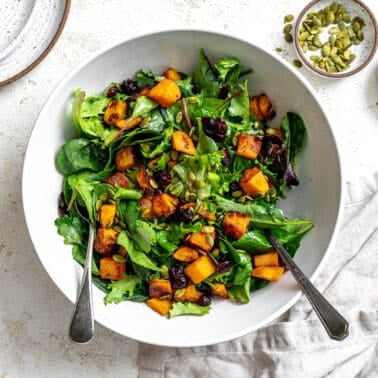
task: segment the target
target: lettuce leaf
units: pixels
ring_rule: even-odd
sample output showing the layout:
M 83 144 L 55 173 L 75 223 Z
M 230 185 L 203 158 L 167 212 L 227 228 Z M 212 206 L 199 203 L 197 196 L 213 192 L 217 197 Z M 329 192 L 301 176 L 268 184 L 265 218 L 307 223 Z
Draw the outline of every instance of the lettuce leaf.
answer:
M 176 316 L 187 315 L 204 315 L 208 314 L 211 308 L 210 306 L 202 306 L 198 304 L 189 302 L 174 302 L 170 311 L 169 312 L 168 317 L 171 318 Z
M 104 304 L 108 304 L 112 303 L 117 304 L 126 299 L 134 296 L 134 292 L 137 286 L 141 284 L 141 279 L 135 275 L 130 275 L 124 274 L 122 280 L 117 281 L 113 281 L 107 285 L 110 291 L 105 295 L 104 300 Z

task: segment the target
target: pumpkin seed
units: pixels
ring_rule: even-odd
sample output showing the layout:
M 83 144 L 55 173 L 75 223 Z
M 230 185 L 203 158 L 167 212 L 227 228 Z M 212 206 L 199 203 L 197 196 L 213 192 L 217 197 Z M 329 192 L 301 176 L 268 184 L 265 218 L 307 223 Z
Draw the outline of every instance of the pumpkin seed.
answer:
M 176 115 L 175 119 L 176 123 L 181 123 L 183 118 L 183 114 L 180 110 Z
M 329 29 L 328 32 L 330 34 L 335 34 L 339 32 L 340 31 L 338 27 L 333 27 Z
M 170 152 L 170 156 L 172 160 L 178 160 L 179 156 L 179 155 L 178 151 L 174 150 L 171 150 Z
M 292 30 L 292 24 L 288 24 L 284 26 L 283 31 L 285 34 L 288 33 L 290 33 Z
M 194 184 L 195 189 L 200 189 L 206 186 L 206 185 L 205 181 L 201 180 L 196 180 L 195 179 Z
M 349 23 L 351 20 L 350 15 L 347 13 L 343 13 L 342 17 L 343 21 Z
M 219 255 L 220 254 L 220 250 L 217 248 L 215 248 L 211 253 L 213 257 L 217 258 Z
M 293 42 L 293 38 L 292 34 L 288 33 L 287 34 L 286 32 L 285 37 L 286 42 L 291 43 Z
M 291 14 L 287 14 L 289 15 L 285 15 L 284 19 L 284 23 L 288 23 L 293 21 L 294 20 L 294 16 Z
M 151 179 L 150 178 L 149 182 L 152 188 L 157 189 L 158 187 L 158 186 L 155 180 Z
M 325 56 L 329 56 L 331 51 L 330 45 L 328 44 L 324 44 L 322 48 L 322 55 Z
M 209 245 L 212 248 L 214 245 L 214 239 L 210 234 L 206 234 L 206 241 Z
M 151 117 L 148 117 L 144 118 L 140 124 L 140 127 L 143 128 L 147 127 L 151 121 Z
M 191 181 L 197 180 L 196 179 L 196 175 L 191 171 L 189 171 L 188 176 Z
M 188 100 L 190 104 L 195 104 L 199 103 L 199 99 L 197 97 L 191 96 L 193 97 L 189 97 Z
M 243 194 L 243 192 L 238 190 L 239 191 L 235 191 L 232 193 L 232 197 L 234 198 L 238 198 L 242 196 Z
M 361 26 L 359 22 L 356 19 L 354 22 L 353 20 L 352 27 L 352 28 L 355 34 L 356 33 L 357 35 L 358 31 L 362 30 L 361 29 Z
M 201 230 L 202 231 L 208 234 L 210 234 L 214 232 L 215 232 L 215 228 L 212 226 L 203 226 Z
M 118 254 L 113 254 L 115 255 L 112 255 L 113 260 L 117 262 L 125 262 L 126 260 L 127 259 L 123 256 Z
M 301 68 L 302 66 L 302 65 L 301 61 L 297 60 L 293 60 L 293 65 L 298 68 Z
M 364 35 L 362 31 L 363 30 L 359 30 L 357 34 L 357 36 L 358 40 L 362 42 L 364 39 Z
M 326 18 L 327 24 L 330 24 L 334 22 L 335 18 L 335 14 L 331 9 L 330 11 L 326 13 Z

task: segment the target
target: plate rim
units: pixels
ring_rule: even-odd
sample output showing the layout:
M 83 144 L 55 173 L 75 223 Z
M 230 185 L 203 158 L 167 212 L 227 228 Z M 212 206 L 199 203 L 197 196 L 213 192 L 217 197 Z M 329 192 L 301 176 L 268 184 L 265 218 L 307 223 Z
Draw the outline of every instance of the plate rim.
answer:
M 65 0 L 66 4 L 65 3 L 65 8 L 61 19 L 56 32 L 51 40 L 47 46 L 39 56 L 34 60 L 25 68 L 20 71 L 14 75 L 0 82 L 0 88 L 9 84 L 17 80 L 25 75 L 36 67 L 49 53 L 55 45 L 62 33 L 67 20 L 71 5 L 71 0 Z

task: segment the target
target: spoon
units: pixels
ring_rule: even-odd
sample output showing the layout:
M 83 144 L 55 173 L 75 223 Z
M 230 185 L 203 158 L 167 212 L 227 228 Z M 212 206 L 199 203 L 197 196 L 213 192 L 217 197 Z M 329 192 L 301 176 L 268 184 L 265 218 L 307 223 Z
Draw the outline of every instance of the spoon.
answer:
M 93 313 L 92 290 L 92 274 L 91 269 L 93 250 L 93 246 L 95 230 L 94 226 L 91 223 L 79 210 L 77 206 L 76 207 L 79 214 L 89 225 L 89 232 L 87 249 L 84 270 L 82 275 L 80 288 L 78 294 L 71 321 L 69 331 L 69 336 L 72 341 L 79 344 L 87 344 L 92 340 L 94 333 L 94 320 Z
M 312 284 L 293 260 L 287 251 L 280 243 L 270 230 L 264 230 L 265 234 L 271 244 L 277 252 L 286 266 L 291 272 L 311 304 L 328 334 L 331 338 L 340 341 L 346 338 L 349 334 L 349 324 L 342 316 L 325 298 Z

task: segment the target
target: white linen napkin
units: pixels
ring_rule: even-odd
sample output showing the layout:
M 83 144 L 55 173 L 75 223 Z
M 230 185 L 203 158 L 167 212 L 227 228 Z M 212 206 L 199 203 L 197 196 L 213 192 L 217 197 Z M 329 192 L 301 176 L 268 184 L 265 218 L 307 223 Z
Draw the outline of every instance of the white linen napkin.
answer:
M 186 348 L 167 348 L 141 344 L 139 348 L 139 378 L 170 377 L 292 377 L 378 377 L 378 287 L 378 173 L 376 175 L 347 184 L 346 190 L 343 221 L 337 240 L 324 268 L 315 281 L 315 285 L 350 323 L 350 335 L 343 342 L 331 340 L 304 296 L 291 308 L 285 321 L 273 323 L 256 331 L 232 341 L 206 347 Z

